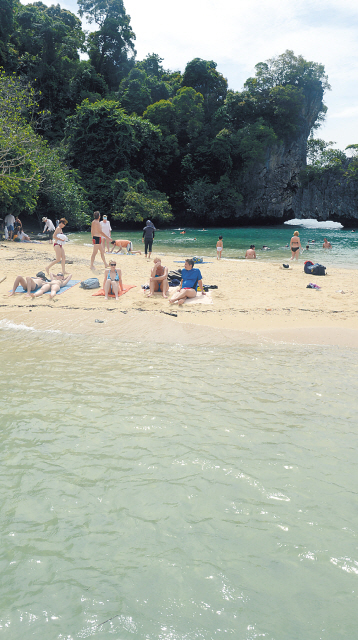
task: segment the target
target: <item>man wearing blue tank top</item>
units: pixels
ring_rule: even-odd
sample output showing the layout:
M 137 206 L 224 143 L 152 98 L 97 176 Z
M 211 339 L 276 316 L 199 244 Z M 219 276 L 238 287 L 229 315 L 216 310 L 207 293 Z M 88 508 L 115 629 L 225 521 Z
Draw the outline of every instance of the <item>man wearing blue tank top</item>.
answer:
M 182 305 L 186 298 L 194 298 L 197 294 L 197 287 L 200 286 L 202 295 L 206 295 L 206 294 L 203 288 L 202 276 L 200 271 L 198 268 L 194 268 L 194 260 L 190 259 L 187 259 L 181 273 L 182 277 L 179 290 L 170 298 L 169 302 L 172 303 L 178 301 L 178 305 Z

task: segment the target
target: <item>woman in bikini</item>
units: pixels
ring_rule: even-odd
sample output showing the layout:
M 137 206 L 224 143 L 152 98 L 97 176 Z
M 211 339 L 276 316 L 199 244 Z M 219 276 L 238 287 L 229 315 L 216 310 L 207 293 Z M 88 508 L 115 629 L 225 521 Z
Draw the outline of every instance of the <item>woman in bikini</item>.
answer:
M 64 218 L 61 218 L 53 236 L 53 244 L 56 256 L 56 259 L 49 264 L 45 269 L 48 275 L 51 267 L 60 262 L 62 267 L 62 271 L 64 275 L 66 274 L 65 269 L 65 262 L 66 258 L 64 249 L 64 245 L 67 239 L 67 238 L 63 233 L 63 229 L 66 225 L 68 221 Z
M 123 287 L 122 283 L 121 270 L 116 268 L 116 261 L 110 260 L 109 267 L 105 271 L 104 277 L 103 288 L 106 300 L 108 300 L 108 296 L 110 293 L 114 294 L 116 300 L 118 300 L 118 296 L 119 292 L 123 292 Z
M 55 275 L 51 273 L 50 276 L 51 281 L 46 283 L 42 286 L 35 292 L 30 293 L 31 298 L 36 298 L 41 296 L 49 291 L 50 291 L 50 299 L 53 300 L 62 287 L 66 286 L 71 279 L 73 274 L 69 274 L 66 278 L 63 273 L 61 273 Z
M 299 237 L 299 233 L 296 229 L 294 232 L 293 236 L 290 241 L 291 257 L 292 261 L 295 257 L 297 261 L 298 259 L 301 247 L 300 239 Z

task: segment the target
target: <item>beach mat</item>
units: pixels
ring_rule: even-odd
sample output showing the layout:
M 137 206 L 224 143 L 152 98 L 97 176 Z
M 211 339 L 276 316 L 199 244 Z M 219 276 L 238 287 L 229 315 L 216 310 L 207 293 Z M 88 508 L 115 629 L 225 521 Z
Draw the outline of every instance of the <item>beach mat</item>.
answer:
M 135 287 L 137 285 L 128 285 L 130 286 L 123 285 L 123 289 L 124 289 L 121 293 L 119 290 L 118 296 L 124 295 L 126 293 L 131 289 Z M 100 289 L 91 295 L 94 296 L 104 296 L 104 290 L 102 289 Z M 109 297 L 114 298 L 115 298 L 115 295 L 113 294 L 109 294 Z
M 57 292 L 57 296 L 65 292 L 80 282 L 79 280 L 70 280 L 67 285 L 61 288 L 59 292 Z M 24 289 L 20 284 L 16 289 L 15 293 L 25 293 L 28 289 Z M 45 296 L 46 294 L 51 292 L 49 291 L 44 294 Z

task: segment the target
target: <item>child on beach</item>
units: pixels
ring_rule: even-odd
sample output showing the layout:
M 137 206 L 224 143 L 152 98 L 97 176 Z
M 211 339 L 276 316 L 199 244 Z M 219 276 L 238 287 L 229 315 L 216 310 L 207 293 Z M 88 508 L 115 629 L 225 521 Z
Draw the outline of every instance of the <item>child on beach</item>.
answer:
M 221 259 L 222 252 L 223 248 L 223 243 L 222 236 L 220 235 L 216 246 L 217 252 L 217 258 L 218 260 Z

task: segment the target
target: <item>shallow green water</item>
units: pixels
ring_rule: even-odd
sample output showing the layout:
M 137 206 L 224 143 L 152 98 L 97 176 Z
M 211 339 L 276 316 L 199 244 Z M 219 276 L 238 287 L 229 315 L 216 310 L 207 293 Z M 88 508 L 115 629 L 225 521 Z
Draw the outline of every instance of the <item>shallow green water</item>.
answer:
M 216 244 L 219 235 L 223 235 L 224 251 L 222 257 L 232 259 L 242 259 L 251 244 L 255 244 L 258 259 L 287 261 L 291 256 L 291 252 L 285 245 L 289 243 L 295 229 L 299 230 L 302 248 L 310 241 L 309 250 L 302 253 L 300 261 L 309 259 L 315 262 L 319 262 L 327 266 L 343 266 L 353 268 L 358 268 L 358 233 L 352 233 L 352 229 L 327 229 L 305 228 L 287 225 L 280 225 L 275 227 L 211 228 L 204 231 L 197 228 L 186 228 L 185 235 L 180 234 L 179 230 L 165 229 L 158 231 L 155 236 L 153 247 L 153 255 L 157 253 L 161 254 L 174 253 L 181 257 L 199 256 L 216 257 Z M 136 250 L 143 250 L 142 237 L 142 232 L 136 231 L 115 231 L 111 233 L 114 239 L 123 238 L 131 240 Z M 69 234 L 70 242 L 82 244 L 91 244 L 91 237 L 88 232 Z M 328 237 L 332 244 L 332 250 L 326 251 L 322 247 L 324 237 Z M 269 246 L 270 251 L 262 250 L 263 245 Z
M 0 345 L 2 369 L 0 488 L 2 498 L 1 521 L 2 538 L 0 604 L 2 637 L 13 638 L 151 640 L 238 639 L 303 640 L 355 638 L 356 632 L 358 558 L 357 543 L 357 364 L 355 354 L 331 348 L 288 346 L 187 347 L 182 345 L 164 346 L 101 341 L 94 345 L 82 338 L 57 333 L 31 331 L 3 322 L 0 327 Z

